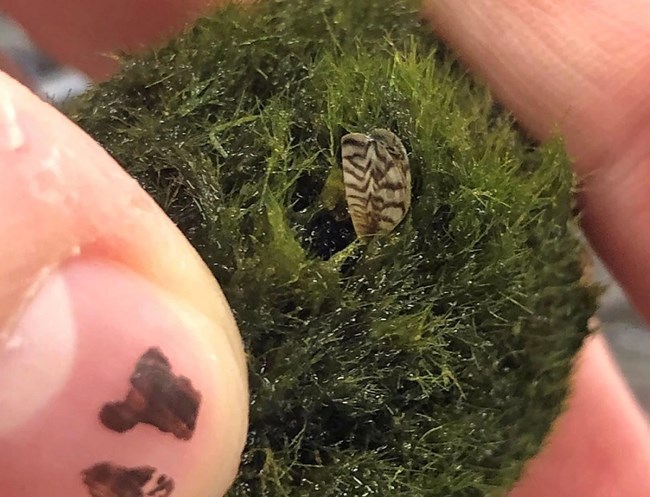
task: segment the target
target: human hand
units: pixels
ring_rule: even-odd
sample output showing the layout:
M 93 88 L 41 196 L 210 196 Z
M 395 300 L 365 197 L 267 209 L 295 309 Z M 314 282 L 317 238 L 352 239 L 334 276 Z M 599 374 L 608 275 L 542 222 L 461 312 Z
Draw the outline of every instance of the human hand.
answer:
M 52 311 L 66 306 L 48 299 L 63 283 L 75 307 L 75 331 L 94 349 L 108 345 L 89 341 L 92 336 L 116 333 L 115 356 L 87 359 L 86 365 L 110 387 L 113 370 L 127 376 L 137 356 L 121 358 L 162 328 L 167 328 L 173 374 L 184 374 L 177 365 L 191 357 L 196 364 L 212 352 L 217 357 L 216 385 L 209 385 L 210 373 L 189 378 L 198 383 L 207 382 L 202 394 L 217 395 L 223 412 L 210 412 L 210 436 L 201 441 L 193 437 L 191 450 L 181 443 L 185 456 L 196 458 L 183 468 L 194 480 L 186 495 L 204 495 L 226 487 L 237 463 L 246 420 L 245 368 L 236 331 L 222 296 L 196 256 L 164 216 L 113 161 L 75 127 L 4 77 L 0 82 L 0 164 L 6 164 L 0 191 L 0 231 L 12 233 L 0 272 L 7 287 L 0 291 L 0 311 L 4 329 L 10 330 L 17 305 L 29 299 L 29 290 L 47 273 L 56 288 L 46 295 L 47 281 L 22 316 L 35 315 L 34 349 L 29 359 L 53 363 L 52 338 L 38 340 L 38 333 L 53 333 L 60 316 Z M 591 173 L 583 198 L 586 225 L 594 243 L 639 304 L 645 292 L 641 271 L 647 230 L 642 230 L 643 194 L 643 137 L 637 128 L 644 114 L 642 88 L 645 26 L 630 30 L 623 20 L 643 19 L 641 0 L 622 7 L 601 2 L 591 12 L 565 1 L 545 2 L 542 8 L 533 2 L 476 0 L 470 4 L 451 0 L 428 0 L 423 4 L 438 30 L 491 85 L 497 94 L 536 135 L 542 137 L 558 122 L 580 173 Z M 601 337 L 587 342 L 576 370 L 570 409 L 558 422 L 545 450 L 532 464 L 512 496 L 649 495 L 650 483 L 645 475 L 650 459 L 646 422 L 608 356 Z M 202 1 L 138 2 L 74 2 L 38 5 L 20 0 L 5 0 L 6 9 L 26 26 L 42 46 L 50 47 L 54 55 L 100 79 L 115 69 L 115 61 L 101 54 L 152 42 L 200 12 Z M 159 320 L 138 322 L 128 304 L 157 306 L 160 299 L 164 305 L 149 312 Z M 49 374 L 48 397 L 68 376 Z M 1 384 L 0 391 L 24 395 L 25 389 Z M 117 400 L 125 394 L 121 381 L 109 400 Z M 17 129 L 22 130 L 28 147 L 18 147 Z M 60 358 L 47 371 L 66 370 Z M 92 291 L 103 296 L 101 302 L 88 302 Z M 141 441 L 145 453 L 159 442 Z M 104 446 L 88 437 L 88 450 Z M 179 316 L 187 330 L 172 329 Z M 55 170 L 51 169 L 53 150 L 59 150 Z M 102 333 L 93 329 L 103 314 Z M 188 337 L 200 337 L 193 343 L 177 343 Z M 48 324 L 47 330 L 39 331 L 38 319 Z M 56 417 L 48 417 L 48 426 L 56 426 Z M 60 417 L 71 414 L 62 404 Z M 214 301 L 222 303 L 216 311 L 209 306 Z M 630 255 L 622 261 L 620 246 Z M 20 360 L 14 370 L 26 370 Z M 65 15 L 65 25 L 55 17 Z
M 583 185 L 579 197 L 586 232 L 591 242 L 645 318 L 650 320 L 650 281 L 646 276 L 650 262 L 650 226 L 645 218 L 650 208 L 649 132 L 650 96 L 646 83 L 650 74 L 650 3 L 643 0 L 617 1 L 527 0 L 425 0 L 424 8 L 436 31 L 476 73 L 482 76 L 497 96 L 535 137 L 542 139 L 559 128 Z M 546 448 L 529 467 L 520 485 L 512 492 L 511 497 L 650 496 L 650 444 L 647 421 L 632 398 L 608 354 L 603 337 L 595 337 L 586 342 L 576 368 L 568 411 L 559 419 Z
M 246 435 L 248 402 L 246 363 L 236 325 L 220 289 L 194 250 L 149 196 L 99 146 L 72 123 L 7 76 L 0 74 L 0 234 L 0 396 L 0 495 L 4 497 L 165 496 L 200 497 L 226 491 L 235 476 Z M 81 12 L 90 16 L 85 22 L 101 25 L 98 9 L 114 9 L 116 2 L 81 3 L 70 11 L 59 2 L 16 2 L 8 7 L 36 9 L 32 21 L 20 19 L 36 33 L 44 20 L 54 32 L 41 32 L 41 42 L 58 50 L 61 61 L 75 62 L 96 76 L 109 70 L 102 55 L 82 57 L 73 44 L 95 54 L 134 34 L 125 28 L 124 38 L 108 28 L 89 41 L 92 29 L 85 30 Z M 174 8 L 187 14 L 187 1 L 167 2 L 165 9 L 157 2 L 135 2 L 142 11 L 156 12 L 160 30 L 169 26 Z M 53 15 L 70 15 L 69 25 L 57 24 Z M 115 17 L 110 24 L 121 25 Z

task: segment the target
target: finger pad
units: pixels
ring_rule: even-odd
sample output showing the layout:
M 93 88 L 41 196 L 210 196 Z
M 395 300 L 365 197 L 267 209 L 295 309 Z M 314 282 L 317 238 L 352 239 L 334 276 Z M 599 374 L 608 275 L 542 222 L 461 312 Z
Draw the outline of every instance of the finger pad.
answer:
M 598 335 L 587 342 L 577 362 L 573 385 L 573 392 L 569 400 L 568 410 L 558 421 L 547 445 L 536 459 L 532 461 L 526 470 L 523 479 L 511 493 L 509 497 L 546 497 L 609 496 L 644 497 L 650 494 L 650 478 L 647 471 L 650 466 L 650 448 L 647 421 L 626 385 L 610 355 L 603 337 Z
M 212 3 L 208 0 L 124 0 L 110 1 L 64 0 L 56 2 L 38 2 L 18 0 L 6 0 L 3 6 L 28 32 L 41 48 L 61 62 L 73 65 L 83 70 L 96 79 L 103 79 L 119 68 L 114 54 L 138 50 L 149 45 L 158 44 L 172 34 L 179 31 Z
M 453 1 L 429 0 L 424 3 L 425 14 L 430 18 L 438 35 L 450 43 L 470 66 L 481 73 L 499 98 L 536 137 L 543 138 L 559 130 L 567 140 L 567 147 L 583 171 L 605 163 L 628 145 L 628 140 L 650 115 L 650 103 L 645 89 L 650 69 L 650 30 L 646 21 L 650 13 L 650 3 L 640 0 L 626 2 L 547 0 L 543 2 L 511 0 L 505 1 L 481 0 L 469 6 Z

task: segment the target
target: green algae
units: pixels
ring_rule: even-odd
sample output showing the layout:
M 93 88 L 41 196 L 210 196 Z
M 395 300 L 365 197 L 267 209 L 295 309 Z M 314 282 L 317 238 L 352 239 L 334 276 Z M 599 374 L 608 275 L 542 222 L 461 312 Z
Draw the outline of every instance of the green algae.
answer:
M 571 172 L 560 142 L 532 147 L 481 86 L 472 81 L 427 28 L 419 24 L 415 3 L 405 0 L 270 0 L 246 8 L 230 6 L 205 19 L 167 46 L 142 57 L 125 57 L 123 71 L 75 101 L 68 112 L 132 174 L 181 228 L 218 279 L 234 311 L 249 354 L 251 409 L 248 443 L 232 496 L 464 496 L 501 495 L 520 475 L 524 462 L 536 453 L 563 405 L 572 358 L 586 335 L 597 292 L 582 282 L 581 245 L 572 235 Z M 414 178 L 413 207 L 394 233 L 364 246 L 354 245 L 354 232 L 337 187 L 341 136 L 348 132 L 365 132 L 377 127 L 392 128 L 407 146 Z

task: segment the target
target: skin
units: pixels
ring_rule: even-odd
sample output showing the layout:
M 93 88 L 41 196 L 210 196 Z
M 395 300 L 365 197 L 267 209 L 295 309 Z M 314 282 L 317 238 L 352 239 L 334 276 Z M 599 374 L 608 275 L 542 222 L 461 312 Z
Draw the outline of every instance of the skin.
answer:
M 33 334 L 54 332 L 46 324 L 60 318 L 55 302 L 56 282 L 64 281 L 73 298 L 85 288 L 99 286 L 108 305 L 97 308 L 92 316 L 105 314 L 106 326 L 127 330 L 123 354 L 129 354 L 134 326 L 138 336 L 146 336 L 147 326 L 118 298 L 126 292 L 143 305 L 160 305 L 165 323 L 179 319 L 165 340 L 180 340 L 199 359 L 188 362 L 181 355 L 173 359 L 177 367 L 212 368 L 205 354 L 218 358 L 220 385 L 209 385 L 199 370 L 192 379 L 204 389 L 219 389 L 226 409 L 209 408 L 203 428 L 221 439 L 186 451 L 214 451 L 215 457 L 192 459 L 177 478 L 197 482 L 179 497 L 212 495 L 216 487 L 224 491 L 233 476 L 245 434 L 247 397 L 244 358 L 234 321 L 219 289 L 191 247 L 157 207 L 100 147 L 64 118 L 6 75 L 0 78 L 0 233 L 4 233 L 0 256 L 0 346 L 11 342 L 23 325 Z M 650 225 L 645 221 L 650 209 L 650 128 L 650 92 L 646 89 L 650 74 L 650 3 L 646 0 L 470 0 L 424 0 L 423 12 L 434 28 L 534 136 L 543 139 L 557 129 L 563 135 L 582 183 L 579 197 L 589 240 L 621 283 L 640 312 L 650 319 L 650 257 Z M 576 364 L 567 412 L 558 420 L 543 451 L 529 465 L 511 497 L 650 496 L 650 447 L 647 421 L 630 394 L 600 336 L 587 341 Z M 115 71 L 115 61 L 105 54 L 160 42 L 209 6 L 203 0 L 61 0 L 53 3 L 34 0 L 0 0 L 0 8 L 14 16 L 53 56 L 100 79 Z M 12 392 L 20 387 L 21 396 L 36 406 L 50 405 L 48 394 L 28 382 L 2 387 L 13 364 L 0 348 L 0 392 Z M 56 372 L 74 363 L 52 361 L 49 343 L 67 343 L 53 338 L 33 341 L 25 354 L 36 354 Z M 89 303 L 80 299 L 81 310 L 73 324 L 83 326 Z M 48 389 L 62 390 L 56 374 L 48 376 Z M 11 495 L 7 482 L 0 471 L 0 495 Z M 5 418 L 5 436 L 16 428 Z M 131 319 L 121 328 L 119 311 Z M 4 442 L 0 416 L 0 449 Z M 119 200 L 110 192 L 123 192 Z

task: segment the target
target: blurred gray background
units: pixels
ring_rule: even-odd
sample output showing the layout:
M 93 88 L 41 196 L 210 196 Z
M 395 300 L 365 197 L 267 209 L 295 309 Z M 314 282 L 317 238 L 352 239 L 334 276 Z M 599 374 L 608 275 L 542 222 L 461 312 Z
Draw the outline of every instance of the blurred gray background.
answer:
M 642 407 L 650 414 L 650 331 L 630 305 L 622 291 L 611 278 L 601 264 L 598 264 L 597 278 L 607 285 L 607 291 L 603 297 L 599 314 L 606 337 L 624 375 Z M 59 66 L 40 53 L 33 45 L 20 27 L 0 13 L 0 52 L 5 53 L 21 68 L 35 85 L 34 90 L 45 99 L 56 102 L 84 91 L 89 81 L 79 72 L 72 69 Z

